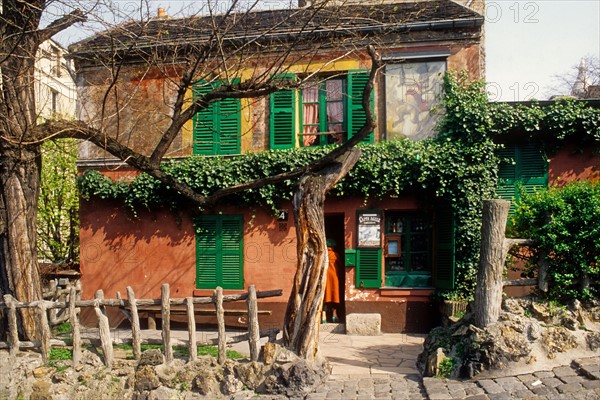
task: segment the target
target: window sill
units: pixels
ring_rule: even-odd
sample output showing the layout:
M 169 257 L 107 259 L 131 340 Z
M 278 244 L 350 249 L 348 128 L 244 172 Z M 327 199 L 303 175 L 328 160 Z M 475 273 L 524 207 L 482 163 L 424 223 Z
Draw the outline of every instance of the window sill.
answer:
M 431 287 L 420 288 L 402 287 L 380 287 L 380 296 L 385 297 L 407 296 L 414 297 L 429 297 L 434 293 L 435 288 Z

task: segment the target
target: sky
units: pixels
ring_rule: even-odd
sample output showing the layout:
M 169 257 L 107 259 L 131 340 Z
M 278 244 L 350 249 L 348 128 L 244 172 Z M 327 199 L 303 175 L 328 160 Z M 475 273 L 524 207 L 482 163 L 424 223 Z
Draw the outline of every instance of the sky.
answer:
M 569 71 L 574 65 L 578 65 L 582 57 L 588 55 L 600 57 L 600 0 L 545 0 L 529 1 L 493 0 L 486 3 L 486 78 L 491 99 L 496 100 L 509 101 L 539 99 L 547 99 L 557 85 L 555 77 Z
M 505 0 L 487 0 L 485 14 L 486 79 L 491 100 L 504 101 L 530 100 L 534 98 L 542 100 L 557 92 L 558 83 L 555 77 L 569 72 L 585 56 L 600 57 L 600 0 L 545 0 L 527 1 Z M 150 12 L 155 13 L 159 6 L 164 7 L 169 15 L 188 14 L 199 9 L 206 1 L 172 0 L 147 0 Z M 61 44 L 66 45 L 89 35 L 92 31 L 80 31 L 76 33 L 70 31 L 57 38 Z M 288 7 L 297 0 L 260 0 L 262 7 Z M 140 0 L 117 0 L 125 14 L 132 7 L 139 7 Z M 225 6 L 228 1 L 220 0 L 216 3 Z

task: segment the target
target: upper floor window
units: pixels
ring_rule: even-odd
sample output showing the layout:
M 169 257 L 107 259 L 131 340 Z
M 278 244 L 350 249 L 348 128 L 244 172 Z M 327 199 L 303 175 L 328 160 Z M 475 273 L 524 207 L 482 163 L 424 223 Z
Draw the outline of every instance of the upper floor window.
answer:
M 362 107 L 362 92 L 368 80 L 368 73 L 364 71 L 349 71 L 344 76 L 338 75 L 308 84 L 300 90 L 285 90 L 273 93 L 270 97 L 270 149 L 284 149 L 299 146 L 315 146 L 336 143 L 341 143 L 355 135 L 364 124 L 366 115 Z M 369 143 L 373 143 L 373 132 L 362 141 Z M 287 74 L 282 78 L 289 79 L 294 79 L 294 74 Z M 373 97 L 371 93 L 371 105 L 373 105 Z
M 335 78 L 312 84 L 302 89 L 302 97 L 303 127 L 301 135 L 301 142 L 303 146 L 308 146 L 323 145 L 333 143 L 341 144 L 345 139 L 344 124 L 344 117 L 343 90 L 346 79 Z
M 241 129 L 241 108 L 239 99 L 227 99 L 212 103 L 206 108 L 195 115 L 193 119 L 193 153 L 200 155 L 228 155 L 239 154 L 241 147 L 240 143 Z M 202 81 L 195 85 L 193 93 L 195 98 L 201 95 L 208 93 L 221 84 L 218 82 L 210 82 Z
M 390 64 L 385 67 L 386 111 L 386 134 L 388 139 L 404 137 L 414 140 L 418 140 L 432 136 L 436 125 L 441 115 L 438 108 L 441 100 L 443 76 L 446 70 L 446 61 L 424 61 L 412 62 L 408 61 Z

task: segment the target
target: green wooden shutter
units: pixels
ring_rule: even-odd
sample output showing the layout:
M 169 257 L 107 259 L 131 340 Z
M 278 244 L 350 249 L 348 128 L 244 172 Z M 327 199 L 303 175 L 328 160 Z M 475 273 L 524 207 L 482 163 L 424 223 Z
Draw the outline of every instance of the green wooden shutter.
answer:
M 221 241 L 221 276 L 220 285 L 225 289 L 243 289 L 243 217 L 240 215 L 224 215 L 222 218 Z
M 218 125 L 217 134 L 215 139 L 217 142 L 217 154 L 222 155 L 240 154 L 240 138 L 241 114 L 240 99 L 225 99 L 217 103 L 217 111 Z
M 517 170 L 516 147 L 508 147 L 496 150 L 496 155 L 500 160 L 498 178 L 497 196 L 501 199 L 507 200 L 511 202 L 509 213 L 511 214 L 514 212 L 515 206 L 517 182 Z
M 216 114 L 215 110 L 216 104 L 212 102 L 207 108 L 194 115 L 193 120 L 193 154 L 204 155 L 214 155 L 217 151 L 215 136 L 217 126 L 217 122 L 215 118 Z M 210 92 L 214 89 L 215 85 L 208 82 L 203 81 L 195 85 L 193 89 L 194 99 Z
M 197 237 L 197 259 L 196 284 L 197 288 L 211 289 L 220 286 L 226 289 L 243 289 L 243 217 L 239 215 L 202 215 L 196 221 L 198 230 Z
M 357 134 L 360 129 L 364 124 L 366 120 L 366 115 L 362 107 L 362 93 L 369 78 L 369 73 L 362 71 L 348 71 L 347 89 L 346 120 L 348 134 L 348 138 L 350 138 Z M 373 133 L 371 133 L 361 141 L 364 143 L 373 143 L 374 141 Z M 370 97 L 371 110 L 373 110 L 374 98 L 373 92 L 372 90 Z
M 356 259 L 357 263 L 356 270 L 356 287 L 371 288 L 377 288 L 381 287 L 381 249 L 377 248 L 378 249 L 356 249 Z
M 217 216 L 207 216 L 200 216 L 196 221 L 198 230 L 196 237 L 196 245 L 197 249 L 196 260 L 196 288 L 214 288 L 218 285 L 217 281 L 218 247 L 217 239 L 218 227 L 218 223 Z
M 445 289 L 454 289 L 455 281 L 455 225 L 453 212 L 451 206 L 437 206 L 436 219 L 435 248 L 435 259 L 434 284 L 436 288 Z
M 519 148 L 519 153 L 520 179 L 526 192 L 531 193 L 536 189 L 534 188 L 547 187 L 548 181 L 548 166 L 546 158 L 540 146 L 532 143 L 530 143 Z
M 201 155 L 228 155 L 240 153 L 241 109 L 240 100 L 231 98 L 212 103 L 205 109 L 196 114 L 193 119 L 193 153 Z M 221 84 L 202 81 L 194 86 L 193 92 L 195 97 L 208 93 Z M 237 79 L 234 83 L 240 82 Z
M 287 149 L 295 147 L 295 137 L 297 130 L 295 113 L 297 94 L 297 90 L 281 90 L 270 95 L 270 149 Z M 280 79 L 293 80 L 296 76 L 292 74 L 283 74 L 273 79 Z
M 520 191 L 524 191 L 528 193 L 533 193 L 536 188 L 540 188 L 547 187 L 548 181 L 548 164 L 545 156 L 540 146 L 533 143 L 529 143 L 524 145 L 513 145 L 497 150 L 496 154 L 500 158 L 498 187 L 497 192 L 499 198 L 511 201 L 510 214 L 514 213 L 516 205 L 519 201 L 520 197 Z

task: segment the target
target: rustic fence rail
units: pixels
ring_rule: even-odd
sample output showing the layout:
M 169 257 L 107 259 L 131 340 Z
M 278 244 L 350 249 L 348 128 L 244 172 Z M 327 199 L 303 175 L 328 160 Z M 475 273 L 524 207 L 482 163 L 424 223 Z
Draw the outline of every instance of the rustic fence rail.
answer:
M 113 357 L 113 344 L 106 307 L 117 307 L 128 317 L 131 327 L 131 339 L 121 339 L 119 343 L 132 343 L 133 355 L 136 360 L 140 359 L 142 343 L 163 344 L 165 360 L 171 361 L 173 356 L 170 319 L 172 306 L 186 306 L 182 309 L 187 313 L 189 361 L 193 361 L 197 358 L 195 304 L 214 304 L 218 328 L 218 338 L 206 340 L 206 344 L 218 345 L 218 362 L 222 364 L 226 358 L 226 345 L 248 340 L 251 361 L 257 361 L 260 337 L 268 337 L 271 341 L 280 330 L 275 328 L 259 331 L 257 299 L 281 296 L 283 290 L 257 291 L 254 285 L 250 286 L 247 293 L 228 295 L 224 295 L 222 288 L 218 287 L 212 296 L 200 297 L 170 298 L 170 288 L 168 284 L 162 284 L 160 299 L 136 299 L 133 289 L 127 286 L 127 299 L 122 299 L 118 292 L 116 299 L 107 299 L 101 290 L 97 291 L 94 299 L 81 300 L 79 287 L 71 287 L 67 293 L 61 292 L 63 298 L 59 300 L 42 300 L 26 303 L 20 302 L 10 295 L 4 295 L 4 301 L 0 301 L 0 310 L 5 310 L 8 318 L 7 341 L 0 341 L 0 349 L 8 349 L 11 356 L 15 356 L 20 349 L 40 349 L 44 362 L 48 362 L 51 346 L 73 346 L 72 359 L 74 366 L 78 365 L 81 359 L 82 345 L 98 345 L 102 348 L 104 365 L 112 367 Z M 234 302 L 246 300 L 246 310 L 248 321 L 248 332 L 226 338 L 224 302 Z M 37 339 L 33 341 L 20 341 L 18 333 L 17 316 L 18 309 L 33 308 L 38 309 L 40 330 Z M 142 330 L 140 326 L 140 310 L 152 306 L 160 306 L 159 312 L 162 318 L 162 328 L 161 339 L 143 339 Z M 86 307 L 93 307 L 98 321 L 98 339 L 81 337 L 80 310 Z M 51 337 L 51 324 L 48 315 L 57 315 L 55 310 L 60 310 L 61 320 L 71 322 L 71 339 L 56 339 Z

